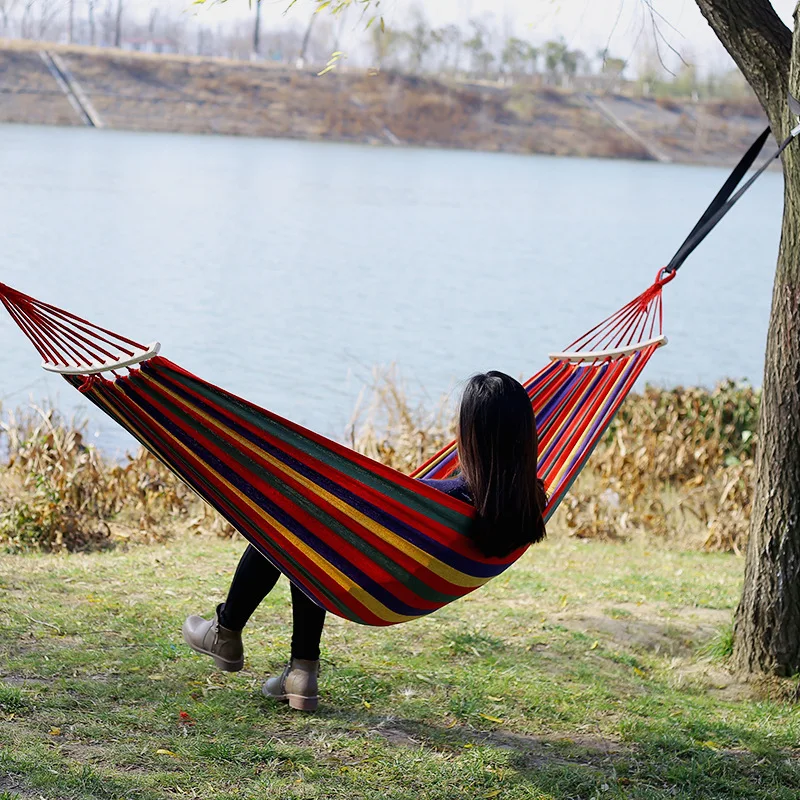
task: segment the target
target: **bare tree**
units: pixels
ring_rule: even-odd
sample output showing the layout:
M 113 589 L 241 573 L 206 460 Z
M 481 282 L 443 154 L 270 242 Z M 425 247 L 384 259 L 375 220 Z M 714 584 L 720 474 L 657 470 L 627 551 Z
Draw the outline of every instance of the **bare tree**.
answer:
M 412 27 L 406 34 L 411 60 L 410 67 L 411 71 L 416 73 L 421 72 L 426 56 L 431 49 L 434 43 L 432 32 L 425 17 L 423 12 L 417 7 L 414 8 L 414 19 Z
M 33 34 L 32 21 L 36 0 L 24 0 L 23 12 L 20 23 L 20 33 L 23 38 L 33 38 Z
M 379 69 L 383 69 L 401 42 L 401 38 L 393 29 L 379 25 L 373 25 L 371 28 L 370 43 L 371 53 L 371 65 Z
M 151 43 L 155 40 L 156 34 L 156 24 L 159 11 L 158 8 L 152 8 L 151 11 L 148 23 L 148 38 Z
M 0 18 L 2 21 L 2 30 L 3 34 L 8 35 L 10 29 L 11 19 L 18 4 L 18 0 L 0 0 Z
M 41 40 L 46 38 L 51 26 L 60 13 L 60 5 L 58 0 L 38 0 L 38 10 L 37 33 L 36 38 Z
M 87 0 L 88 6 L 88 22 L 90 39 L 90 43 L 93 47 L 96 43 L 96 32 L 95 9 L 95 0 Z
M 800 152 L 796 144 L 783 152 L 784 212 L 766 350 L 756 464 L 756 486 L 751 516 L 743 595 L 736 613 L 734 631 L 734 662 L 739 671 L 789 675 L 800 671 Z M 768 117 L 774 134 L 782 140 L 793 125 L 786 99 L 790 86 L 796 95 L 800 87 L 800 32 L 794 35 L 780 19 L 769 0 L 696 0 L 697 5 L 755 92 Z M 799 21 L 795 9 L 795 31 Z
M 439 67 L 440 72 L 450 72 L 454 74 L 458 73 L 459 67 L 460 57 L 463 40 L 461 29 L 456 24 L 450 24 L 438 29 L 434 32 L 441 56 Z
M 117 4 L 114 31 L 114 47 L 121 47 L 122 34 L 123 0 L 117 0 Z
M 257 55 L 260 53 L 260 38 L 261 16 L 261 0 L 256 0 L 256 11 L 253 35 L 253 53 Z
M 488 33 L 484 24 L 478 20 L 470 20 L 469 24 L 472 29 L 472 36 L 463 44 L 470 53 L 471 61 L 471 72 L 478 74 L 484 74 L 488 71 L 488 67 L 493 59 L 492 55 L 488 52 L 487 45 Z
M 305 31 L 296 63 L 297 68 L 300 69 L 304 67 L 306 62 L 306 56 L 310 39 L 313 29 L 315 21 L 318 15 L 315 11 L 314 13 L 312 13 Z M 379 33 L 382 29 L 378 27 L 376 29 Z
M 530 74 L 534 76 L 538 74 L 538 66 L 540 54 L 540 49 L 529 43 L 526 49 L 526 60 L 529 67 Z

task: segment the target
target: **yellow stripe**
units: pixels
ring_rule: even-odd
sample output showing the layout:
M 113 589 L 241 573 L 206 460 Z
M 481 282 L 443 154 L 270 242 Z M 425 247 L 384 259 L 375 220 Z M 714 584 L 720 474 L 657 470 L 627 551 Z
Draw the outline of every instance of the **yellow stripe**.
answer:
M 575 441 L 570 448 L 570 453 L 580 452 L 590 436 L 590 432 L 594 423 L 602 414 L 604 403 L 601 402 L 594 414 L 590 416 L 586 415 L 580 419 L 580 426 L 583 430 L 583 434 Z M 563 466 L 556 475 L 552 485 L 558 486 L 563 478 L 570 468 L 571 464 L 571 459 L 566 459 Z M 624 367 L 617 378 L 608 388 L 604 395 L 607 396 L 623 382 L 622 377 L 625 373 Z M 592 390 L 597 382 L 589 382 Z M 588 418 L 589 422 L 585 422 Z
M 369 530 L 374 534 L 441 578 L 458 587 L 469 590 L 477 588 L 485 584 L 491 578 L 485 577 L 474 577 L 453 568 L 373 520 L 339 498 L 323 489 L 301 474 L 293 470 L 281 461 L 260 449 L 247 439 L 195 406 L 191 406 L 194 412 L 212 427 L 221 432 L 225 432 L 236 441 L 240 448 L 256 455 L 266 461 L 277 471 L 295 480 L 311 491 Z M 176 394 L 162 383 L 158 382 L 159 388 L 177 403 L 187 408 L 187 400 Z
M 457 449 L 457 445 L 455 441 L 446 448 L 439 452 L 435 460 L 429 463 L 423 473 L 421 470 L 417 470 L 410 474 L 414 478 L 425 477 L 432 471 Z
M 544 450 L 548 448 L 551 442 L 559 437 L 562 432 L 569 426 L 572 421 L 570 415 L 567 415 L 558 428 L 551 428 L 547 433 L 546 439 L 540 443 L 540 447 Z M 588 381 L 587 386 L 576 403 L 570 400 L 569 405 L 575 407 L 580 407 L 583 403 L 587 395 L 590 394 L 594 387 L 596 382 L 596 378 Z M 565 405 L 561 403 L 561 409 Z
M 408 621 L 417 617 L 410 615 L 402 615 L 392 611 L 344 574 L 339 569 L 309 547 L 290 531 L 219 474 L 215 473 L 223 484 L 229 488 L 263 523 L 272 528 L 309 557 L 318 568 L 333 579 L 345 593 L 350 595 L 360 602 L 381 620 L 393 623 Z M 154 427 L 163 432 L 165 438 L 180 450 L 196 459 L 197 457 L 180 441 L 151 416 L 142 410 Z

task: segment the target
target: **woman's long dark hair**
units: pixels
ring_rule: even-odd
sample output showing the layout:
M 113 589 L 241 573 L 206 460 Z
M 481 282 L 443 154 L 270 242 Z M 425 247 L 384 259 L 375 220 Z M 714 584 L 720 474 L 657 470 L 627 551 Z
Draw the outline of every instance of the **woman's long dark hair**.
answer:
M 462 474 L 468 486 L 477 512 L 473 535 L 477 545 L 486 556 L 504 557 L 524 544 L 539 542 L 546 534 L 542 513 L 547 501 L 542 483 L 537 476 L 538 444 L 534 415 L 527 392 L 520 383 L 502 372 L 492 371 L 472 377 L 466 385 L 461 401 L 458 428 L 458 442 Z

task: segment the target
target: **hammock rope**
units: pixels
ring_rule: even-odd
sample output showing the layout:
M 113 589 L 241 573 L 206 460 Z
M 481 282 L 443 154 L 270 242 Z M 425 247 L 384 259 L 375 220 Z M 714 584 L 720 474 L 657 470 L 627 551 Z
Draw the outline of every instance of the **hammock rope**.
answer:
M 236 528 L 257 549 L 320 606 L 346 619 L 369 625 L 391 625 L 424 616 L 465 595 L 502 573 L 526 551 L 527 545 L 503 558 L 487 558 L 478 551 L 469 535 L 474 509 L 416 479 L 449 477 L 459 469 L 456 443 L 448 445 L 408 477 L 209 383 L 160 356 L 158 342 L 146 346 L 0 283 L 0 301 L 43 359 L 43 368 L 57 372 L 124 428 Z M 689 255 L 765 169 L 770 160 L 734 194 L 768 137 L 767 130 L 746 154 L 671 261 L 645 291 L 550 358 L 550 363 L 524 383 L 536 415 L 539 440 L 539 472 L 549 496 L 545 517 L 551 517 L 655 351 L 667 342 L 663 332 L 662 290 Z M 778 156 L 800 132 L 799 125 L 774 156 Z
M 736 192 L 737 187 L 754 163 L 761 152 L 771 132 L 771 128 L 767 127 L 748 150 L 733 170 L 727 180 L 676 253 L 664 269 L 665 273 L 674 273 L 679 269 L 690 255 L 767 169 L 789 146 L 800 134 L 800 104 L 793 96 L 789 94 L 789 105 L 798 122 L 781 144 Z

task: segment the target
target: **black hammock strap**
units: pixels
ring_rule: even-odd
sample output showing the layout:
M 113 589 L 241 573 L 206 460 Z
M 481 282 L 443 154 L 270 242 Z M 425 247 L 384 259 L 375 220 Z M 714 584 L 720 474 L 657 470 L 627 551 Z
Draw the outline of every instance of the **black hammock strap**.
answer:
M 753 184 L 784 151 L 800 132 L 800 125 L 792 130 L 790 134 L 779 147 L 749 179 L 736 191 L 737 187 L 757 159 L 771 133 L 771 129 L 767 127 L 748 150 L 733 170 L 723 186 L 700 218 L 697 223 L 664 270 L 665 273 L 674 273 Z

